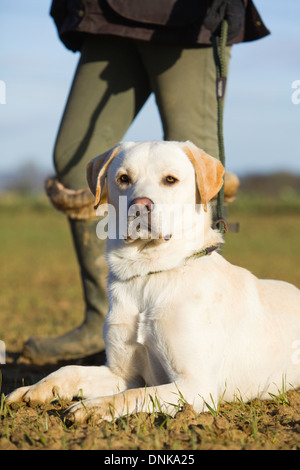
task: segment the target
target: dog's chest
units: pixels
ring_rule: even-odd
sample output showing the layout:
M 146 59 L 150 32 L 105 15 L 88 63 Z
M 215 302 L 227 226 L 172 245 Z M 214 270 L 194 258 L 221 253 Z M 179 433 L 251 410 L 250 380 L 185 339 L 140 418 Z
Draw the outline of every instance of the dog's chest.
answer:
M 166 331 L 166 317 L 170 310 L 168 307 L 168 297 L 165 292 L 163 296 L 156 292 L 154 283 L 135 283 L 134 289 L 127 288 L 122 290 L 122 296 L 118 295 L 118 299 L 122 298 L 122 307 L 119 305 L 117 309 L 111 308 L 109 324 L 111 324 L 110 335 L 110 340 L 114 336 L 114 343 L 118 342 L 118 350 L 122 352 L 122 358 L 114 358 L 117 362 L 126 360 L 127 363 L 133 365 L 137 373 L 143 377 L 146 383 L 161 383 L 173 377 L 174 373 L 169 363 L 170 359 L 168 356 L 168 343 Z M 119 346 L 122 339 L 123 347 Z
M 149 346 L 157 342 L 159 338 L 163 335 L 163 318 L 167 311 L 166 300 L 161 298 L 161 296 L 155 295 L 154 291 L 146 285 L 141 290 L 136 292 L 133 298 L 136 313 L 134 327 L 134 335 L 136 343 L 146 346 Z
M 139 373 L 143 376 L 146 384 L 155 384 L 164 383 L 174 379 L 176 374 L 171 365 L 167 337 L 164 327 L 164 322 L 160 312 L 156 312 L 155 308 L 148 308 L 138 314 L 135 327 L 135 340 L 133 346 L 135 353 L 135 357 L 140 359 L 136 362 L 141 366 Z

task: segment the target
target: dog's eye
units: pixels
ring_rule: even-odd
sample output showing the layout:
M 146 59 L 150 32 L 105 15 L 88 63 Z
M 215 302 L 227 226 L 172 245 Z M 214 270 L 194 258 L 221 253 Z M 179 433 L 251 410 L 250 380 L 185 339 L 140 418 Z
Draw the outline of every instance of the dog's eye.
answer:
M 165 182 L 165 183 L 170 184 L 170 185 L 175 183 L 178 182 L 178 179 L 170 175 L 168 175 L 167 177 L 166 175 Z
M 120 183 L 127 184 L 131 183 L 130 182 L 130 179 L 128 175 L 126 174 L 122 174 L 118 179 Z

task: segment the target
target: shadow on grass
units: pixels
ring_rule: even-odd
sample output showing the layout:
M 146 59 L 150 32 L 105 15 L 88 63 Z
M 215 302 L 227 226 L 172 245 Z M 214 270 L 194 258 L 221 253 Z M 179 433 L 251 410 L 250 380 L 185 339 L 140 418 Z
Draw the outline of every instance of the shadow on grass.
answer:
M 60 361 L 54 364 L 34 365 L 23 359 L 20 354 L 7 351 L 6 354 L 6 364 L 1 364 L 0 369 L 2 376 L 2 386 L 0 392 L 1 393 L 7 394 L 11 392 L 16 388 L 21 386 L 32 385 L 47 375 L 64 366 L 69 365 L 98 366 L 105 365 L 106 360 L 105 350 L 93 355 L 78 359 L 75 358 L 71 360 L 64 361 Z

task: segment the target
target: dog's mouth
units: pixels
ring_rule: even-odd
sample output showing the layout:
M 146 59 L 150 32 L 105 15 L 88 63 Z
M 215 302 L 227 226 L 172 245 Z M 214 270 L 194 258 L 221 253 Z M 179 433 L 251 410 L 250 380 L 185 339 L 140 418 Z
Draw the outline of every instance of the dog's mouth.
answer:
M 141 204 L 133 204 L 129 206 L 127 222 L 127 233 L 125 239 L 127 242 L 131 242 L 135 240 L 145 240 L 149 241 L 153 240 L 164 241 L 168 241 L 172 238 L 172 234 L 162 228 L 162 214 L 158 210 L 154 211 L 154 204 L 151 200 L 151 209 L 149 205 Z
M 141 224 L 139 223 L 136 225 L 131 221 L 129 219 L 127 227 L 127 233 L 125 237 L 124 236 L 125 241 L 129 243 L 139 239 L 140 240 L 148 240 L 146 241 L 156 240 L 164 242 L 168 241 L 172 238 L 172 234 L 163 234 L 158 230 L 150 224 Z

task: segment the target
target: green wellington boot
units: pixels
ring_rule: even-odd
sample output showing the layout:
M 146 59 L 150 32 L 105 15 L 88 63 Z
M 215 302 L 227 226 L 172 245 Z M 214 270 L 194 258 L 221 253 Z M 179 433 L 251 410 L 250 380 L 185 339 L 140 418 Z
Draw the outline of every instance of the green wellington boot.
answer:
M 96 224 L 98 221 L 94 219 L 82 220 L 78 220 L 69 218 L 71 230 L 78 261 L 80 266 L 84 297 L 86 308 L 84 321 L 79 327 L 59 337 L 51 338 L 32 337 L 25 343 L 22 355 L 36 365 L 40 365 L 48 363 L 55 363 L 62 360 L 77 359 L 98 353 L 104 350 L 104 343 L 102 335 L 102 331 L 103 325 L 108 308 L 108 302 L 106 292 L 106 280 L 107 270 L 104 255 L 105 241 L 98 239 L 96 235 Z

